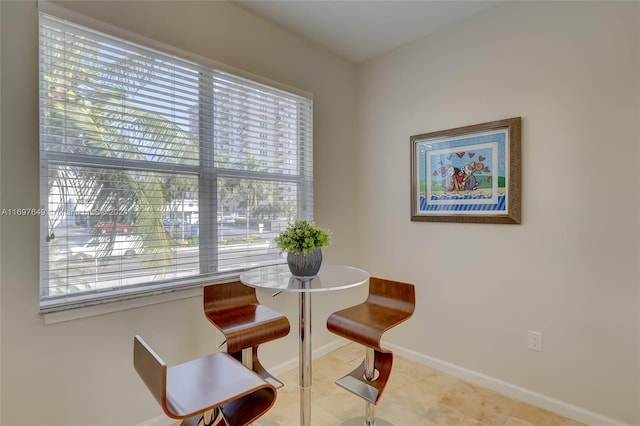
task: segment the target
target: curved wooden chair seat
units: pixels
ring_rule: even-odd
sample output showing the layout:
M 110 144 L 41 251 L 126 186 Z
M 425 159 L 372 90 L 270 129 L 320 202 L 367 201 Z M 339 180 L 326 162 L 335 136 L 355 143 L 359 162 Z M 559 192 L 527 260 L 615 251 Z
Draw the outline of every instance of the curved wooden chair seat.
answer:
M 281 382 L 276 379 L 264 369 L 258 358 L 258 345 L 286 336 L 290 330 L 290 325 L 288 319 L 280 313 L 259 303 L 254 288 L 245 285 L 238 281 L 205 286 L 203 290 L 203 307 L 206 318 L 223 334 L 226 341 L 226 351 L 235 358 L 242 361 L 250 368 L 266 380 L 278 387 L 282 386 Z
M 181 426 L 196 426 L 202 415 L 218 407 L 222 407 L 226 419 L 231 426 L 244 426 L 251 423 L 266 413 L 275 402 L 276 388 L 267 382 L 226 353 L 214 353 L 204 357 L 171 367 L 167 367 L 163 360 L 148 346 L 140 336 L 136 335 L 134 339 L 134 367 L 167 416 L 176 419 L 182 419 Z
M 372 362 L 366 356 L 362 364 L 353 371 L 336 382 L 337 384 L 361 397 L 371 403 L 377 404 L 388 381 L 393 363 L 393 353 L 381 347 L 381 340 L 384 333 L 391 328 L 405 321 L 411 317 L 415 308 L 415 287 L 411 284 L 371 277 L 369 284 L 369 294 L 365 302 L 336 312 L 330 315 L 327 321 L 327 327 L 330 331 L 347 339 L 363 345 L 369 349 L 368 354 L 372 352 L 373 366 L 378 376 L 367 380 L 368 371 L 367 364 Z

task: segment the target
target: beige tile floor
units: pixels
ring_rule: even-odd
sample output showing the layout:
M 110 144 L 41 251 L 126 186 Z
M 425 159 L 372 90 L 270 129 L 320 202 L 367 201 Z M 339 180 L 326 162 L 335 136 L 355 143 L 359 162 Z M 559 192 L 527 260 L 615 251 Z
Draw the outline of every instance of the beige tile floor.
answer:
M 376 418 L 381 420 L 375 425 L 414 426 L 491 426 L 495 425 L 514 426 L 576 426 L 580 423 L 526 403 L 509 398 L 494 391 L 473 385 L 420 364 L 396 356 L 389 382 L 375 410 Z M 350 372 L 362 361 L 363 351 L 359 345 L 351 343 L 316 360 L 313 364 L 312 419 L 313 426 L 333 426 L 362 425 L 361 421 L 354 424 L 355 418 L 364 416 L 364 402 L 356 396 L 334 384 L 335 380 Z M 271 410 L 257 421 L 255 426 L 299 426 L 299 405 L 298 370 L 294 369 L 278 377 L 286 385 L 278 391 L 278 398 Z

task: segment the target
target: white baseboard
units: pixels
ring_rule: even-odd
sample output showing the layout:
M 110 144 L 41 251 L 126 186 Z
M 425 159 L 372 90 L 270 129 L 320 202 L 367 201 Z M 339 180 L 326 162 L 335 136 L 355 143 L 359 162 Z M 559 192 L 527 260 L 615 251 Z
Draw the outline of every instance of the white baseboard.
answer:
M 586 424 L 590 426 L 631 426 L 626 424 L 585 409 L 515 385 L 435 358 L 411 350 L 391 343 L 386 343 L 385 346 L 401 357 L 408 359 L 466 381 L 472 384 L 488 388 L 514 399 L 522 401 Z
M 488 388 L 507 396 L 553 412 L 586 424 L 590 426 L 631 426 L 626 424 L 585 409 L 506 382 L 417 352 L 391 343 L 385 343 L 385 346 L 399 356 L 461 379 L 473 384 Z M 346 339 L 337 339 L 312 351 L 312 358 L 315 359 L 323 356 L 349 343 Z M 298 367 L 298 361 L 297 357 L 269 368 L 270 373 L 276 376 Z M 136 426 L 173 426 L 175 422 L 165 416 L 159 416 L 142 423 Z

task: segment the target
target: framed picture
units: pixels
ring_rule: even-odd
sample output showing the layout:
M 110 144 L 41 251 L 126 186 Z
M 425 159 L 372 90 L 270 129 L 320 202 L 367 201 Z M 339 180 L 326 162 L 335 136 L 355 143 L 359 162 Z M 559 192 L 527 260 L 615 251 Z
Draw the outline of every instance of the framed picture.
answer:
M 411 221 L 434 221 L 519 224 L 521 217 L 521 117 L 410 136 L 411 156 Z

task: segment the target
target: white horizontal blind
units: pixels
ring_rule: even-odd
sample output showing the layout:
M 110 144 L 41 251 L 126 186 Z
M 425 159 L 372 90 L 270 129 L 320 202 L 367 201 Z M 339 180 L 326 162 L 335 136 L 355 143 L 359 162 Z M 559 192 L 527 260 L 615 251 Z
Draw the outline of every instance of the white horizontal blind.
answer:
M 296 217 L 312 219 L 312 100 L 100 33 L 54 17 L 40 13 L 40 143 L 41 165 L 41 309 L 45 311 L 166 290 L 238 273 L 249 267 L 282 262 L 272 238 Z

